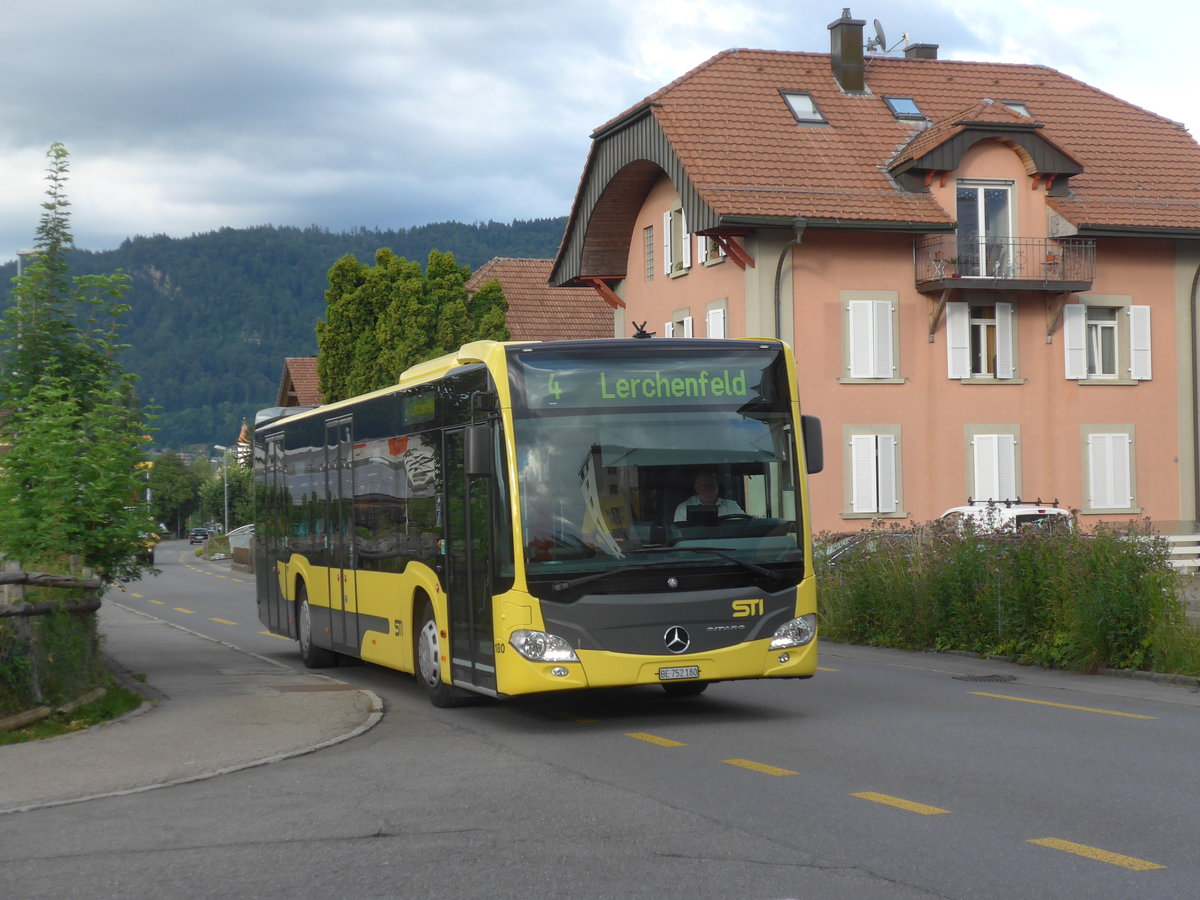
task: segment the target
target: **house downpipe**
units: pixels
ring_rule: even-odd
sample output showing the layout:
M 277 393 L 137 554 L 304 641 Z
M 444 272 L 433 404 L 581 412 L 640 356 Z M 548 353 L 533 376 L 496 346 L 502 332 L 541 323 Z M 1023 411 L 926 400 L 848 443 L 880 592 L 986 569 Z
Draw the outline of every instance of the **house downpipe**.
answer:
M 789 257 L 793 248 L 801 243 L 807 220 L 799 217 L 792 222 L 793 236 L 783 248 L 780 253 L 777 263 L 774 285 L 774 336 L 782 340 L 782 327 L 781 288 L 782 270 L 785 262 Z

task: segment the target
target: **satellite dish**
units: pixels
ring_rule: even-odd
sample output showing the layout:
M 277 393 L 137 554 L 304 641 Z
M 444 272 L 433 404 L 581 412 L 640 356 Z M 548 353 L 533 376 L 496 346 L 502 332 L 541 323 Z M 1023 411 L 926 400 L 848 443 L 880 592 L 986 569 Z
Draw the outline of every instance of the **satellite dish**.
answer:
M 874 19 L 873 22 L 875 30 L 875 37 L 867 41 L 866 49 L 870 50 L 876 50 L 887 51 L 887 44 L 885 35 L 882 24 L 878 19 Z

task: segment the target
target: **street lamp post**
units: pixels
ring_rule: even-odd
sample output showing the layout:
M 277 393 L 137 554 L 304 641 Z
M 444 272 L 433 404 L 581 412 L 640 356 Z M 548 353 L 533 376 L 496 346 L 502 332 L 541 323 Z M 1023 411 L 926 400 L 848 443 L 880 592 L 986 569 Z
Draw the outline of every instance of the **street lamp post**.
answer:
M 228 483 L 227 475 L 228 455 L 228 447 L 214 444 L 214 449 L 222 452 L 222 468 L 224 495 L 224 510 L 223 533 L 228 534 L 229 510 Z
M 23 249 L 17 250 L 17 277 L 21 277 L 23 266 L 23 260 L 37 255 L 38 251 L 32 248 Z

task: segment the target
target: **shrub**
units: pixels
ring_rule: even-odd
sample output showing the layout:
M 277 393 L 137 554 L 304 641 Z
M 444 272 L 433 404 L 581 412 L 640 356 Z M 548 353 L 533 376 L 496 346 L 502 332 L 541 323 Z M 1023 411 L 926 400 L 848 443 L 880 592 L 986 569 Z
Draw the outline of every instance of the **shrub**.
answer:
M 822 635 L 837 641 L 912 649 L 962 650 L 1088 672 L 1104 667 L 1188 671 L 1200 668 L 1200 638 L 1187 622 L 1164 541 L 1153 533 L 1148 522 L 1132 526 L 1101 525 L 1091 531 L 1057 529 L 978 533 L 935 522 L 902 529 L 873 530 L 854 535 L 821 535 L 815 540 Z

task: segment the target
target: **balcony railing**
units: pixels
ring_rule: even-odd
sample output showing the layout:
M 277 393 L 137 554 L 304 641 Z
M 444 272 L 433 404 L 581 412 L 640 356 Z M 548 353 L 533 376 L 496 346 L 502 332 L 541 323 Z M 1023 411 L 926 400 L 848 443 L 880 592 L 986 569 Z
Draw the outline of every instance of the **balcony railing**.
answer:
M 916 246 L 916 282 L 918 290 L 927 291 L 951 288 L 1063 291 L 1078 291 L 1090 289 L 1094 277 L 1095 255 L 1094 241 L 1087 239 L 986 239 L 953 235 L 932 235 L 918 239 Z

